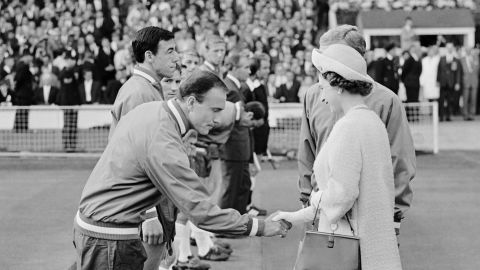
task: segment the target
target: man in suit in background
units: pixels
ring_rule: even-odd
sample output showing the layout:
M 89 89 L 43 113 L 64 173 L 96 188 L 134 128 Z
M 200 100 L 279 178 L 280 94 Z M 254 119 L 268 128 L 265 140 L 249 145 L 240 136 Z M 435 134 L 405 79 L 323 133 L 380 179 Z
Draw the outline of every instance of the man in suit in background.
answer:
M 79 86 L 79 95 L 81 104 L 98 104 L 101 102 L 102 94 L 102 86 L 100 82 L 93 79 L 93 73 L 91 69 L 85 68 L 83 71 L 83 76 L 84 80 Z
M 58 88 L 53 85 L 53 75 L 47 73 L 42 76 L 41 86 L 36 89 L 35 92 L 35 104 L 38 105 L 48 105 L 57 104 L 57 102 Z
M 406 89 L 407 102 L 419 102 L 419 95 L 420 83 L 419 79 L 422 71 L 419 46 L 413 45 L 409 51 L 410 56 L 405 62 L 403 66 L 402 73 L 401 77 Z
M 61 84 L 57 98 L 57 104 L 63 106 L 70 106 L 79 105 L 81 103 L 78 90 L 78 82 L 75 73 L 75 58 L 71 51 L 68 51 L 65 58 L 66 66 L 60 73 L 59 78 Z M 76 151 L 77 139 L 77 123 L 78 111 L 75 109 L 64 109 L 64 127 L 62 131 L 62 138 L 64 149 L 68 152 L 72 152 Z
M 386 57 L 379 59 L 376 66 L 376 71 L 375 73 L 377 77 L 377 82 L 385 86 L 391 90 L 396 94 L 398 94 L 400 80 L 399 82 L 399 77 L 398 70 L 399 64 L 398 57 L 395 55 L 396 45 L 392 43 L 385 47 L 386 53 L 387 51 Z
M 446 55 L 441 57 L 438 67 L 437 77 L 437 81 L 440 86 L 439 109 L 439 113 L 440 121 L 451 121 L 451 116 L 453 112 L 455 99 L 454 96 L 456 91 L 460 91 L 461 75 L 461 69 L 462 67 L 460 62 L 454 55 L 454 49 L 453 43 L 450 42 L 446 44 L 447 51 Z
M 287 79 L 285 83 L 280 85 L 277 89 L 276 93 L 275 98 L 279 99 L 281 103 L 299 103 L 300 101 L 298 95 L 299 90 L 300 88 L 300 84 L 296 78 L 294 72 L 291 70 L 287 70 L 286 73 L 286 77 Z
M 105 92 L 104 93 L 104 97 L 103 99 L 106 104 L 114 104 L 117 95 L 120 89 L 127 79 L 126 72 L 127 71 L 123 68 L 116 71 L 116 78 L 113 80 L 108 81 Z
M 476 112 L 477 98 L 479 77 L 479 59 L 478 50 L 471 48 L 465 49 L 465 55 L 461 59 L 462 68 L 463 72 L 463 112 L 464 120 L 469 121 L 474 120 L 474 116 Z
M 106 86 L 107 82 L 115 78 L 115 71 L 113 57 L 114 59 L 114 53 L 111 47 L 110 42 L 105 36 L 101 40 L 101 46 L 99 49 L 98 55 L 96 56 L 95 61 L 96 73 L 94 77 L 95 80 L 101 81 L 102 85 Z
M 220 149 L 220 154 L 222 161 L 224 188 L 224 192 L 221 196 L 219 204 L 221 208 L 232 208 L 237 210 L 242 214 L 246 213 L 249 204 L 251 183 L 249 169 L 249 162 L 252 156 L 252 152 L 249 132 L 249 128 L 241 125 L 240 118 L 245 106 L 244 97 L 242 93 L 246 87 L 244 84 L 250 73 L 250 62 L 248 58 L 236 53 L 231 53 L 226 60 L 226 65 L 230 68 L 224 81 L 228 89 L 227 100 L 235 104 L 237 111 L 235 118 L 235 124 L 228 140 Z

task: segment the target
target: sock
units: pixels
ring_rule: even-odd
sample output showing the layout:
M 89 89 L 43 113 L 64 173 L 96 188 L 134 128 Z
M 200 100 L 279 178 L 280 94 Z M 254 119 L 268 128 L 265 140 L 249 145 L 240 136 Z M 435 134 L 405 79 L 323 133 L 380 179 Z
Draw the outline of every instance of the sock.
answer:
M 213 241 L 210 237 L 210 233 L 206 231 L 200 229 L 190 222 L 189 223 L 190 227 L 191 225 L 192 234 L 196 241 L 198 249 L 198 255 L 201 256 L 205 256 L 214 245 Z
M 184 225 L 179 223 L 175 223 L 176 229 L 176 233 L 175 240 L 173 241 L 178 242 L 179 249 L 178 247 L 178 261 L 184 262 L 188 262 L 188 257 L 192 255 L 190 248 L 190 228 L 188 224 Z

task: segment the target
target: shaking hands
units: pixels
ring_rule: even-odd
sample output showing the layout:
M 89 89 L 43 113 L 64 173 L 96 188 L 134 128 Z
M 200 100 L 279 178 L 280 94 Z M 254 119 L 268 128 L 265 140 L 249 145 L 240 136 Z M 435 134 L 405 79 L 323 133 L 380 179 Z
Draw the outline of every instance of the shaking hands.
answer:
M 262 235 L 265 236 L 269 237 L 279 235 L 283 238 L 287 235 L 288 231 L 292 228 L 292 224 L 285 220 L 281 219 L 274 220 L 271 218 L 274 218 L 277 213 L 275 213 L 271 215 L 265 220 L 265 225 L 264 230 Z

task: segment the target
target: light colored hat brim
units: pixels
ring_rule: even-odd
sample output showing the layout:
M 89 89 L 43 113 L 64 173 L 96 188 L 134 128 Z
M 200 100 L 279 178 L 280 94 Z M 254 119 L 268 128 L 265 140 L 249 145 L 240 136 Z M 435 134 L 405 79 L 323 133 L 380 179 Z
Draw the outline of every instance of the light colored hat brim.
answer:
M 314 49 L 312 53 L 312 62 L 315 67 L 322 73 L 330 71 L 337 73 L 343 77 L 348 80 L 356 80 L 368 82 L 373 84 L 374 80 L 367 74 L 365 75 L 354 70 L 340 62 L 321 53 L 318 49 Z

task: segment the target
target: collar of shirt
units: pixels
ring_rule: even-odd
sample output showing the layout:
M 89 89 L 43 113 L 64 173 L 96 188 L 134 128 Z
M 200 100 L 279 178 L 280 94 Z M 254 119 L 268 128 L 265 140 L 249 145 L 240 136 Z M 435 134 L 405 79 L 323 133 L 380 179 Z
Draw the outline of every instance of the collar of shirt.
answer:
M 418 61 L 418 56 L 417 55 L 412 53 L 411 56 L 415 61 Z
M 172 115 L 180 129 L 180 130 L 182 136 L 186 134 L 186 133 L 190 128 L 190 126 L 186 116 L 184 112 L 181 108 L 176 99 L 171 99 L 166 102 L 166 103 L 165 102 L 167 111 Z
M 161 81 L 156 74 L 149 70 L 145 68 L 139 66 L 135 66 L 133 69 L 133 74 L 143 77 L 153 84 L 157 83 L 160 84 L 160 80 Z
M 241 88 L 241 84 L 239 80 L 230 73 L 228 73 L 226 77 L 230 79 L 230 80 L 234 82 L 237 87 L 238 88 L 240 89 Z
M 393 56 L 389 54 L 386 55 L 386 56 L 388 60 L 392 61 L 393 60 Z
M 204 61 L 204 65 L 210 69 L 211 71 L 216 72 L 216 68 L 211 63 L 207 61 Z
M 43 88 L 44 99 L 45 103 L 48 103 L 49 96 L 50 94 L 51 86 L 49 85 L 44 85 Z
M 448 63 L 452 62 L 454 57 L 452 57 L 454 56 L 450 54 L 446 54 L 446 60 Z
M 154 87 L 154 88 L 158 90 L 162 97 L 163 100 L 163 91 L 161 85 L 160 80 L 157 75 L 150 71 L 150 70 L 143 68 L 139 66 L 135 66 L 132 73 L 139 76 L 144 78 L 151 83 Z
M 253 93 L 254 89 L 258 88 L 261 84 L 259 80 L 257 79 L 256 78 L 253 82 L 249 77 L 246 81 L 246 83 L 250 90 L 251 91 L 252 91 Z

